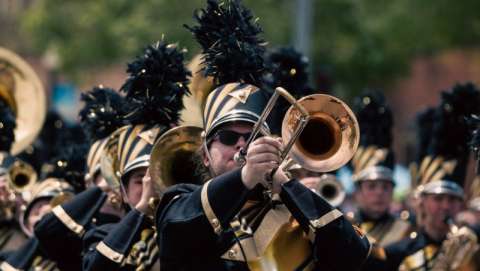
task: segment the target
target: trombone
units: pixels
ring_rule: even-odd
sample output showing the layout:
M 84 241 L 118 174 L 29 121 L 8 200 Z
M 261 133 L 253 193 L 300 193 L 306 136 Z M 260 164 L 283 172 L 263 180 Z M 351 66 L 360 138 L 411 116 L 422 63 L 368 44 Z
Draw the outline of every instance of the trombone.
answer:
M 359 141 L 359 127 L 355 115 L 344 102 L 332 96 L 324 94 L 317 94 L 309 95 L 297 100 L 283 88 L 278 87 L 268 102 L 258 121 L 254 126 L 250 137 L 235 157 L 236 162 L 241 165 L 245 163 L 245 159 L 248 147 L 260 131 L 261 126 L 273 108 L 279 96 L 283 96 L 291 105 L 282 121 L 282 139 L 286 143 L 284 149 L 280 155 L 280 165 L 287 156 L 304 168 L 316 172 L 328 172 L 338 169 L 350 160 L 358 147 Z M 274 175 L 275 169 L 270 176 Z

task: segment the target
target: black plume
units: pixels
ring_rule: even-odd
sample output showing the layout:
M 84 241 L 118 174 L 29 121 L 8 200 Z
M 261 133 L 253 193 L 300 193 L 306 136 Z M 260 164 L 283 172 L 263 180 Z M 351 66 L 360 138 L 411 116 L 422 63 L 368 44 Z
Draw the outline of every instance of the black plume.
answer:
M 385 148 L 389 150 L 389 152 L 385 160 L 382 164 L 393 169 L 394 163 L 394 157 L 392 149 L 393 133 L 392 135 L 393 123 L 393 117 L 391 109 L 386 103 L 383 93 L 379 91 L 369 91 L 365 91 L 363 95 L 356 97 L 354 101 L 354 109 L 360 128 L 360 145 L 366 147 L 372 145 L 376 146 L 380 148 Z
M 480 117 L 477 115 L 472 115 L 471 117 L 467 119 L 468 124 L 472 132 L 471 141 L 470 139 L 469 144 L 470 148 L 474 154 L 475 158 L 477 162 L 476 171 L 477 171 L 477 175 L 479 175 L 480 167 Z
M 435 121 L 435 112 L 436 108 L 432 107 L 418 114 L 416 119 L 417 139 L 418 141 L 416 151 L 417 149 L 417 160 L 419 161 L 428 155 L 428 149 L 431 139 L 433 126 Z
M 5 152 L 9 153 L 11 149 L 13 143 L 15 139 L 14 131 L 16 127 L 16 120 L 15 115 L 13 111 L 3 99 L 0 99 L 0 152 Z
M 375 145 L 382 148 L 390 148 L 393 140 L 392 130 L 393 124 L 393 116 L 391 110 L 386 103 L 384 95 L 378 91 L 368 91 L 354 100 L 354 109 L 360 128 L 361 139 L 360 143 L 362 146 Z
M 224 0 L 219 2 L 215 0 L 207 0 L 207 8 L 196 10 L 194 17 L 199 24 L 196 26 L 184 26 L 191 31 L 203 49 L 204 59 L 206 66 L 204 71 L 207 76 L 212 76 L 218 85 L 234 82 L 242 82 L 260 86 L 264 69 L 264 62 L 263 57 L 265 50 L 264 45 L 264 41 L 258 36 L 262 31 L 261 27 L 256 23 L 250 10 L 241 5 L 241 0 Z
M 308 58 L 290 47 L 281 47 L 267 53 L 266 58 L 266 63 L 267 71 L 264 77 L 264 81 L 267 87 L 266 90 L 273 90 L 277 87 L 282 87 L 284 88 L 297 99 L 313 93 L 313 89 L 308 86 Z M 291 105 L 283 98 L 279 99 L 272 112 L 270 120 L 268 122 L 273 134 L 281 135 L 281 127 L 283 118 Z
M 143 55 L 138 57 L 132 62 L 128 64 L 127 73 L 129 73 L 129 77 L 120 90 L 126 92 L 126 97 L 129 112 L 126 117 L 130 124 L 145 124 L 152 125 L 159 124 L 167 126 L 178 123 L 179 117 L 179 111 L 184 108 L 182 99 L 185 94 L 190 94 L 187 86 L 189 82 L 188 78 L 191 74 L 184 65 L 184 52 L 177 49 L 177 46 L 173 44 L 167 44 L 162 40 L 146 48 Z
M 62 179 L 64 180 L 74 187 L 75 192 L 78 193 L 84 190 L 85 186 L 86 160 L 88 149 L 88 144 L 72 144 L 62 148 L 58 155 L 46 163 L 42 168 L 42 180 L 50 177 Z
M 468 158 L 468 143 L 470 136 L 470 130 L 466 118 L 472 115 L 480 113 L 480 91 L 471 83 L 465 84 L 456 84 L 451 91 L 446 91 L 442 92 L 442 99 L 440 107 L 435 111 L 435 119 L 432 130 L 431 142 L 429 145 L 429 153 L 436 156 L 440 155 L 448 160 L 453 159 L 457 160 L 457 165 L 450 179 L 461 182 L 465 179 L 466 169 Z
M 313 91 L 308 84 L 308 58 L 295 50 L 293 47 L 281 47 L 268 52 L 266 58 L 266 63 L 267 71 L 264 82 L 271 87 L 272 90 L 279 86 L 284 88 L 296 98 L 300 98 L 313 93 Z
M 91 143 L 106 137 L 125 124 L 124 117 L 126 108 L 124 98 L 119 93 L 112 89 L 100 87 L 95 87 L 89 91 L 81 94 L 81 100 L 86 104 L 79 113 L 81 123 L 82 127 L 85 131 Z

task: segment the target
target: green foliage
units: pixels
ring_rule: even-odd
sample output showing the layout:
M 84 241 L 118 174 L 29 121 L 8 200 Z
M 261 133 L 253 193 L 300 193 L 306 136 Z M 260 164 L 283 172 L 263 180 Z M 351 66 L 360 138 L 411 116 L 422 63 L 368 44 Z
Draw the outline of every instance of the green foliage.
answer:
M 388 88 L 392 81 L 408 72 L 408 66 L 412 58 L 418 55 L 433 54 L 444 49 L 477 45 L 480 38 L 480 1 L 474 0 L 453 1 L 449 0 L 405 0 L 389 1 L 367 0 L 312 0 L 314 11 L 311 66 L 314 73 L 322 72 L 333 80 L 336 91 L 343 95 L 353 95 L 365 87 Z M 37 0 L 26 12 L 22 19 L 22 29 L 28 34 L 30 46 L 40 55 L 48 49 L 56 49 L 62 61 L 60 69 L 74 75 L 82 74 L 92 67 L 124 62 L 139 54 L 146 45 L 165 36 L 168 41 L 178 41 L 181 47 L 189 49 L 190 57 L 199 50 L 189 32 L 183 28 L 183 24 L 191 24 L 194 9 L 205 6 L 204 0 L 145 0 L 141 1 L 119 0 L 87 0 L 79 1 Z M 265 32 L 265 38 L 271 46 L 288 45 L 292 42 L 295 19 L 295 0 L 244 0 L 244 4 L 253 10 Z

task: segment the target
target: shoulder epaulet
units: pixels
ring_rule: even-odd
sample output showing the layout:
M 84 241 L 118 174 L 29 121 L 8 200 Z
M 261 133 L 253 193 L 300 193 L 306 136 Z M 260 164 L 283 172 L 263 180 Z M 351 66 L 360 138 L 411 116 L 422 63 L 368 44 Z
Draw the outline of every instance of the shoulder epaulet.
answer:
M 182 194 L 186 193 L 190 193 L 194 191 L 200 187 L 199 185 L 191 184 L 180 184 L 169 187 L 166 191 L 165 191 L 161 199 L 156 212 L 157 213 L 170 203 L 173 199 Z

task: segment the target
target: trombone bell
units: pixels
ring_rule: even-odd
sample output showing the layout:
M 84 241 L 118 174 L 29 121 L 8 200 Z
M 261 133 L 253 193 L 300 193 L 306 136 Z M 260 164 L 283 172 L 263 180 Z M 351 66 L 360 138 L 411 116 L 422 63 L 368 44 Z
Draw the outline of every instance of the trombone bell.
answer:
M 296 101 L 308 112 L 309 120 L 299 137 L 293 146 L 289 154 L 296 162 L 306 169 L 317 172 L 328 172 L 338 169 L 350 160 L 358 147 L 359 141 L 359 126 L 354 114 L 348 106 L 340 100 L 332 96 L 324 94 L 313 94 Z M 282 138 L 287 142 L 296 133 L 295 128 L 303 113 L 298 110 L 297 107 L 291 107 L 284 118 L 282 125 Z

